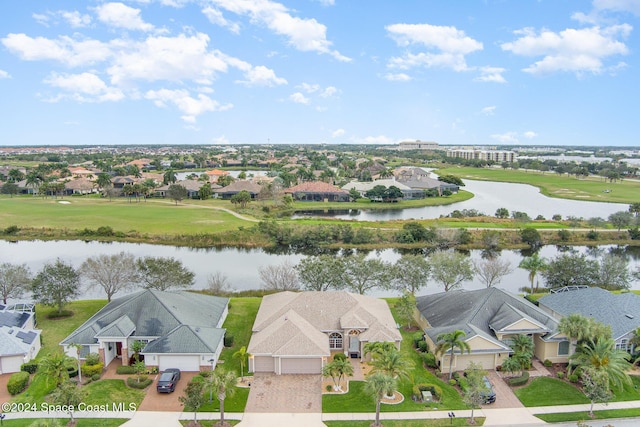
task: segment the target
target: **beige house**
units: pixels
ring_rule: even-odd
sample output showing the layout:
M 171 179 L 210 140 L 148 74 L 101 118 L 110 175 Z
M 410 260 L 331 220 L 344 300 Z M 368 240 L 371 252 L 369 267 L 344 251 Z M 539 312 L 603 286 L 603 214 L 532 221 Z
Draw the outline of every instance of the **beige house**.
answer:
M 557 320 L 525 299 L 498 288 L 488 288 L 472 291 L 461 290 L 417 297 L 418 321 L 425 332 L 425 337 L 430 349 L 434 350 L 438 343 L 438 335 L 459 330 L 465 331 L 465 339 L 472 351 L 461 354 L 457 349 L 454 355 L 453 366 L 455 370 L 465 370 L 471 362 L 480 363 L 484 369 L 494 369 L 513 353 L 510 344 L 512 337 L 522 334 L 533 337 L 535 349 L 534 356 L 541 360 L 548 359 L 555 363 L 568 362 L 569 343 L 565 336 L 557 333 Z M 451 350 L 438 356 L 440 366 L 448 366 Z
M 393 318 L 386 302 L 377 298 L 341 291 L 329 291 L 325 292 L 283 292 L 266 296 L 263 299 L 254 323 L 252 336 L 248 346 L 250 372 L 272 372 L 278 374 L 319 374 L 333 353 L 341 352 L 352 358 L 365 359 L 364 346 L 369 342 L 392 342 L 399 348 L 402 337 Z

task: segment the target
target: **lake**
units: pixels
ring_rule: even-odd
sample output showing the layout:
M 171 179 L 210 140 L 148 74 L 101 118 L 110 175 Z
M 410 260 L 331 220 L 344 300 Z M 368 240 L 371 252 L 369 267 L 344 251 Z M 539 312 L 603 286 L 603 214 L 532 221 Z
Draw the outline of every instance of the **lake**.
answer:
M 185 266 L 196 274 L 194 289 L 203 289 L 207 287 L 207 276 L 219 272 L 227 276 L 229 282 L 235 290 L 259 289 L 261 285 L 258 271 L 260 267 L 287 261 L 295 265 L 306 255 L 298 254 L 273 254 L 261 249 L 246 249 L 236 248 L 208 249 L 114 242 L 110 243 L 75 241 L 28 241 L 12 242 L 0 240 L 0 262 L 25 263 L 31 268 L 32 272 L 37 273 L 45 263 L 54 261 L 58 258 L 77 267 L 88 257 L 103 254 L 114 254 L 122 251 L 129 252 L 138 257 L 151 256 L 174 257 L 182 261 Z M 497 287 L 503 288 L 512 292 L 519 292 L 520 288 L 529 284 L 527 271 L 516 268 L 523 256 L 522 252 L 517 250 L 502 250 L 499 256 L 509 261 L 515 270 L 503 279 Z M 640 247 L 620 247 L 609 245 L 592 248 L 581 246 L 574 249 L 592 256 L 597 256 L 610 251 L 626 255 L 630 260 L 630 268 L 634 270 L 640 268 Z M 390 249 L 369 252 L 369 257 L 376 257 L 393 263 L 402 255 L 396 250 Z M 547 258 L 553 258 L 564 249 L 554 246 L 546 246 L 540 249 L 540 255 Z M 429 283 L 419 294 L 429 294 L 443 291 L 436 283 Z M 100 291 L 84 291 L 82 298 L 105 298 Z M 475 280 L 462 285 L 467 289 L 478 289 L 484 286 L 480 281 Z M 397 296 L 395 292 L 377 290 L 370 294 L 377 297 Z M 472 260 L 481 259 L 482 251 L 473 250 L 468 252 Z M 636 281 L 632 284 L 632 289 L 640 289 L 640 283 Z
M 474 209 L 492 217 L 498 208 L 507 208 L 509 212 L 516 211 L 526 212 L 532 219 L 540 215 L 550 220 L 553 215 L 559 214 L 564 218 L 571 216 L 588 218 L 599 217 L 606 219 L 612 213 L 628 209 L 628 204 L 608 203 L 552 198 L 541 194 L 538 188 L 531 185 L 485 181 L 464 180 L 466 185 L 463 189 L 474 194 L 473 198 L 462 202 L 443 206 L 429 206 L 417 208 L 378 210 L 344 210 L 336 213 L 328 212 L 315 212 L 297 213 L 293 218 L 298 218 L 310 216 L 330 216 L 336 218 L 363 221 L 424 219 L 431 219 L 449 215 L 453 210 Z

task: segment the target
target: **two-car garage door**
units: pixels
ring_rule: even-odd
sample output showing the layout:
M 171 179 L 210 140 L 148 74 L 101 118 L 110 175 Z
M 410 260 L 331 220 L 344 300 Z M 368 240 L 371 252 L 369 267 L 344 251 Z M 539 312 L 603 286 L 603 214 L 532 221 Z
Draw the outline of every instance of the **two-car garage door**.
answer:
M 159 369 L 161 372 L 169 368 L 176 368 L 186 372 L 196 372 L 200 370 L 199 357 L 198 355 L 159 355 Z
M 281 374 L 320 374 L 322 371 L 322 358 L 281 358 Z

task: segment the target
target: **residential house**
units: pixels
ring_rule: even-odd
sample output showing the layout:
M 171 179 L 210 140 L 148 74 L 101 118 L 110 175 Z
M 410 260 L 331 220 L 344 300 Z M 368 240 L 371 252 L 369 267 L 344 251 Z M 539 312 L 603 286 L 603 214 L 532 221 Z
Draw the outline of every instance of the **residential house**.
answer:
M 565 316 L 576 313 L 595 320 L 611 327 L 613 337 L 617 348 L 632 352 L 636 351 L 629 342 L 634 335 L 635 330 L 640 327 L 640 296 L 633 293 L 627 293 L 615 294 L 597 287 L 567 287 L 538 299 L 540 308 L 558 320 Z
M 364 348 L 365 344 L 371 342 L 393 342 L 399 349 L 402 338 L 385 300 L 343 291 L 310 292 L 282 292 L 264 296 L 252 329 L 253 333 L 248 346 L 250 372 L 272 372 L 278 374 L 319 374 L 333 353 L 343 353 L 352 358 L 365 359 Z
M 459 190 L 459 186 L 457 185 L 440 181 L 431 177 L 429 172 L 422 168 L 416 167 L 402 167 L 397 169 L 394 173 L 397 181 L 415 190 L 427 190 L 436 189 L 441 194 L 443 190 L 448 190 L 456 194 Z
M 0 310 L 0 374 L 8 373 L 19 372 L 22 364 L 30 361 L 36 357 L 41 347 L 40 330 L 35 329 L 35 312 L 32 304 L 11 305 Z
M 340 202 L 349 202 L 349 195 L 348 191 L 339 188 L 333 185 L 320 181 L 316 181 L 314 182 L 305 182 L 288 188 L 284 190 L 284 194 L 291 194 L 294 199 L 299 201 Z
M 227 186 L 218 189 L 213 192 L 223 199 L 230 199 L 233 195 L 237 194 L 242 191 L 246 191 L 250 193 L 252 199 L 256 198 L 260 192 L 262 186 L 252 181 L 244 180 L 237 180 Z
M 487 288 L 478 290 L 458 290 L 417 297 L 418 322 L 425 332 L 425 338 L 431 349 L 435 349 L 438 343 L 438 336 L 443 333 L 450 333 L 461 329 L 467 335 L 464 339 L 471 349 L 471 353 L 455 351 L 453 364 L 454 370 L 465 370 L 471 362 L 479 363 L 484 369 L 495 369 L 513 352 L 509 344 L 514 335 L 525 334 L 533 338 L 535 348 L 534 355 L 541 360 L 549 359 L 553 362 L 560 363 L 568 361 L 569 343 L 565 337 L 557 332 L 558 320 L 525 299 L 498 288 Z M 439 356 L 438 360 L 441 366 L 449 366 L 450 350 Z
M 184 180 L 178 181 L 174 184 L 183 186 L 187 191 L 187 197 L 193 199 L 199 199 L 200 195 L 199 191 L 203 185 L 207 185 L 211 187 L 211 184 L 207 181 L 205 182 L 197 180 L 188 180 Z M 168 189 L 172 184 L 168 184 L 162 186 L 155 189 L 155 195 L 161 197 L 166 197 Z
M 403 199 L 420 199 L 425 197 L 424 191 L 420 190 L 415 190 L 394 179 L 381 179 L 373 181 L 361 182 L 356 181 L 348 183 L 341 187 L 344 190 L 348 191 L 355 189 L 359 193 L 361 197 L 366 197 L 367 191 L 371 190 L 378 185 L 382 185 L 386 188 L 393 186 L 397 187 L 403 194 Z
M 88 194 L 97 193 L 98 191 L 97 185 L 92 181 L 88 179 L 84 178 L 79 178 L 69 181 L 65 182 L 65 193 L 69 195 L 74 194 L 82 194 L 80 195 Z
M 147 366 L 164 370 L 168 368 L 176 368 L 186 371 L 197 371 L 211 367 L 218 359 L 223 347 L 225 331 L 222 326 L 228 311 L 228 299 L 182 291 L 172 292 L 153 290 L 145 290 L 113 300 L 73 332 L 60 343 L 67 355 L 77 358 L 77 351 L 71 344 L 81 344 L 80 358 L 84 358 L 89 353 L 97 353 L 106 366 L 117 358 L 122 360 L 122 364 L 127 365 L 132 355 L 128 350 L 134 341 L 141 341 L 146 344 L 141 353 Z

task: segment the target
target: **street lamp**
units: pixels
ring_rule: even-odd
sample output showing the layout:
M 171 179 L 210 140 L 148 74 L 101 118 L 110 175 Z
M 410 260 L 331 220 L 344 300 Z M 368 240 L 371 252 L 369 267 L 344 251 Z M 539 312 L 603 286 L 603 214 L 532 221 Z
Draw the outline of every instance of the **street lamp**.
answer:
M 213 393 L 213 375 L 215 359 L 211 358 L 213 359 L 209 359 L 208 362 L 211 363 L 211 371 L 209 379 L 210 381 L 210 396 L 209 403 L 212 403 Z

